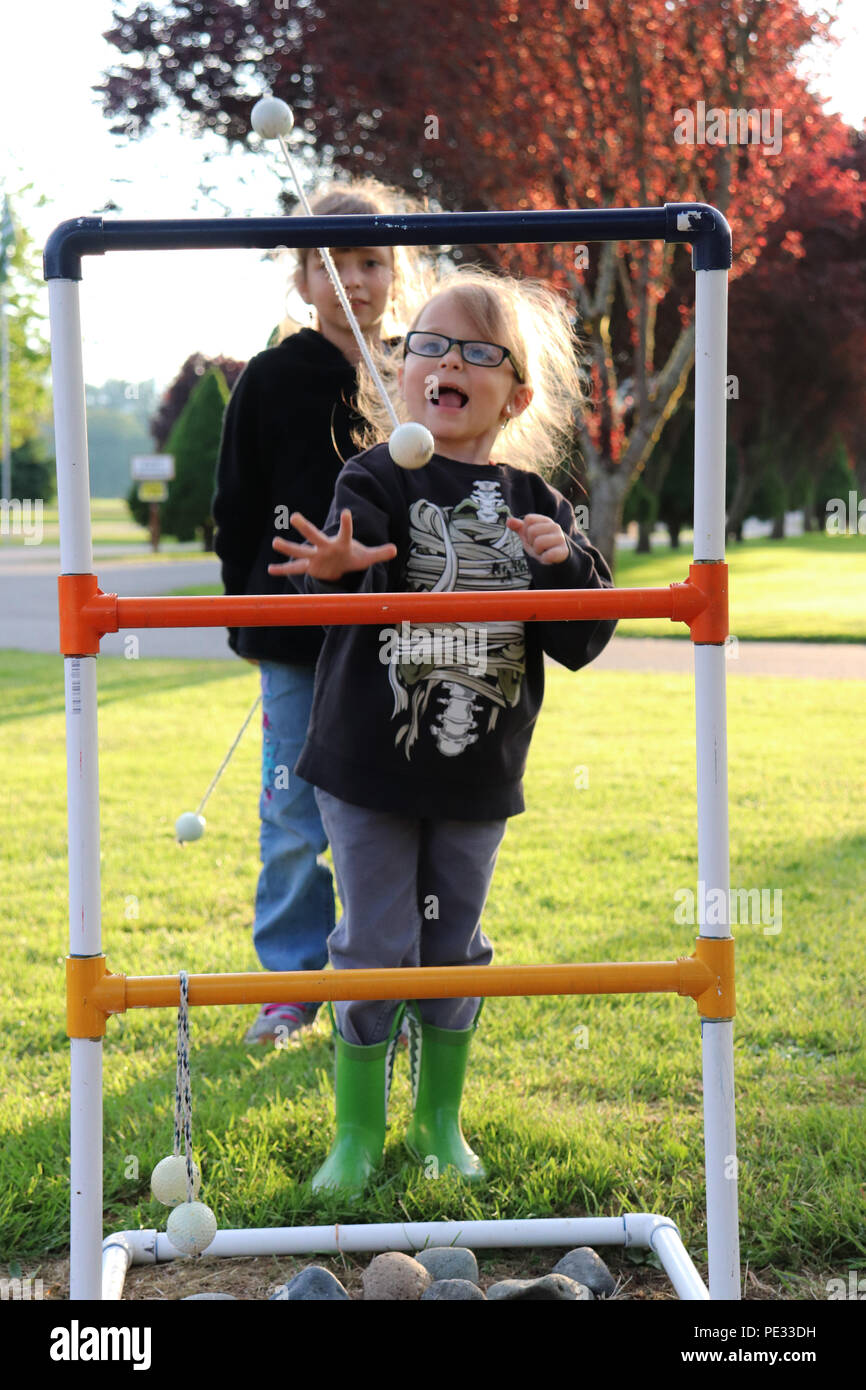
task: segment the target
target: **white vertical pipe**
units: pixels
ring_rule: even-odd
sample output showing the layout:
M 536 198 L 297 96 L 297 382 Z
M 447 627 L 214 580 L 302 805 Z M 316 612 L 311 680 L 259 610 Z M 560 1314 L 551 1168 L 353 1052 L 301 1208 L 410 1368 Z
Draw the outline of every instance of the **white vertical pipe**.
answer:
M 64 653 L 66 724 L 69 884 L 69 955 L 92 956 L 101 954 L 97 700 L 96 657 Z M 50 280 L 49 285 L 53 390 L 60 532 L 61 574 L 92 573 L 90 502 L 83 367 L 78 290 L 76 281 Z M 72 1038 L 71 1043 L 70 1114 L 70 1297 L 75 1300 L 101 1298 L 102 1196 L 102 1039 Z
M 727 271 L 723 270 L 696 271 L 695 415 L 694 560 L 718 561 L 724 558 L 725 520 L 726 402 L 725 387 L 727 352 Z
M 48 281 L 51 337 L 52 375 L 60 532 L 60 573 L 65 574 L 93 573 L 90 517 L 90 496 L 81 329 L 78 281 L 53 279 Z
M 724 644 L 694 644 L 697 759 L 698 871 L 701 937 L 730 938 L 729 850 L 726 721 L 726 653 Z M 694 561 L 724 561 L 725 523 L 727 272 L 723 270 L 696 271 L 695 492 Z M 714 1299 L 740 1299 L 738 1205 L 732 1020 L 701 1020 L 703 1071 L 705 1157 L 710 1297 Z
M 71 1045 L 70 1156 L 70 1300 L 100 1300 L 102 1295 L 102 1202 L 103 1124 L 102 1101 L 102 1040 L 72 1038 Z

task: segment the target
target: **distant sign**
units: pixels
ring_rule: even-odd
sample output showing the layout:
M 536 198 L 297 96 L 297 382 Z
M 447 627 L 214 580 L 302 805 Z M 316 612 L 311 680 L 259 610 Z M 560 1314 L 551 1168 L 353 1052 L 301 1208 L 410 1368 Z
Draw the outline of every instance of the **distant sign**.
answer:
M 170 455 L 159 454 L 155 455 L 140 455 L 132 456 L 131 460 L 132 480 L 137 481 L 167 481 L 174 478 L 174 457 Z
M 164 502 L 168 496 L 168 487 L 164 481 L 154 480 L 140 481 L 138 487 L 138 499 L 143 502 Z

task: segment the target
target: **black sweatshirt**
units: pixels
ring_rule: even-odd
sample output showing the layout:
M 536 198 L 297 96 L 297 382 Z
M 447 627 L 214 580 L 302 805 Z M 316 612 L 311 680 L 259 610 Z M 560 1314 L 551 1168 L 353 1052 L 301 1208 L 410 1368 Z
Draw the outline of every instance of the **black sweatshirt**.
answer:
M 288 523 L 288 515 L 296 509 L 318 526 L 325 522 L 342 462 L 357 452 L 349 427 L 359 420 L 350 405 L 356 386 L 356 370 L 338 348 L 313 329 L 306 328 L 251 358 L 236 384 L 225 413 L 212 510 L 216 525 L 215 550 L 222 562 L 222 581 L 226 594 L 285 594 L 288 587 L 284 578 L 268 575 L 267 564 L 286 558 L 273 549 L 272 539 L 278 533 L 298 542 L 303 539 Z M 309 627 L 252 627 L 228 630 L 230 647 L 241 656 L 293 664 L 315 665 L 324 637 L 321 626 Z
M 461 624 L 386 624 L 328 627 L 316 674 L 314 699 L 307 739 L 295 769 L 301 777 L 347 802 L 377 810 L 421 817 L 474 820 L 502 819 L 524 811 L 522 779 L 544 688 L 543 652 L 575 672 L 595 658 L 611 638 L 616 621 L 576 621 Z M 306 593 L 596 588 L 613 588 L 610 571 L 601 554 L 578 529 L 571 504 L 537 474 L 507 465 L 472 465 L 435 454 L 427 466 L 412 472 L 396 467 L 384 443 L 349 460 L 339 476 L 325 531 L 337 533 L 341 509 L 351 509 L 354 537 L 365 545 L 396 544 L 397 557 L 329 584 L 306 575 L 289 576 L 289 584 Z M 545 564 L 526 554 L 520 537 L 504 525 L 508 515 L 520 518 L 531 512 L 553 517 L 567 537 L 569 554 L 561 563 Z

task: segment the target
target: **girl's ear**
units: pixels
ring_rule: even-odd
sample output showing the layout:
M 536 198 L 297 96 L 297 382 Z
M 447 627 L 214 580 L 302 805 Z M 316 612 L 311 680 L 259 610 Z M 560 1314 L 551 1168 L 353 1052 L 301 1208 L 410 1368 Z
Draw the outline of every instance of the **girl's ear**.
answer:
M 295 288 L 305 303 L 309 304 L 313 301 L 311 301 L 307 284 L 306 273 L 304 268 L 299 266 L 295 269 L 293 278 Z
M 519 385 L 517 389 L 511 397 L 509 402 L 511 417 L 515 418 L 524 412 L 530 404 L 533 397 L 534 393 L 531 387 L 527 385 Z

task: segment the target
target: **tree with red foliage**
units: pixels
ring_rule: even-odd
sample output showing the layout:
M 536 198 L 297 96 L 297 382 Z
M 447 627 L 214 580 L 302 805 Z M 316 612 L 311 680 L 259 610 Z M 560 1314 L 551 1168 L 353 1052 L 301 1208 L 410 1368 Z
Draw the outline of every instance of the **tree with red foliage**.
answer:
M 707 201 L 729 214 L 734 228 L 734 278 L 755 266 L 764 247 L 766 228 L 782 211 L 784 196 L 805 164 L 838 138 L 840 121 L 826 116 L 796 69 L 797 55 L 828 26 L 790 0 L 615 0 L 578 7 L 547 0 L 521 7 L 518 0 L 451 0 L 429 16 L 400 0 L 381 0 L 360 10 L 354 0 L 291 1 L 287 9 L 217 1 L 175 0 L 168 8 L 139 3 L 106 37 L 137 61 L 112 70 L 101 89 L 116 132 L 140 133 L 156 111 L 175 101 L 194 127 L 216 129 L 232 142 L 247 138 L 250 106 L 262 90 L 271 90 L 294 107 L 302 136 L 337 169 L 366 170 L 454 209 L 657 206 L 667 201 Z M 694 280 L 684 250 L 653 243 L 622 243 L 579 252 L 566 246 L 485 248 L 502 270 L 545 277 L 573 298 L 581 318 L 596 406 L 574 422 L 591 489 L 590 532 L 611 563 L 625 496 L 682 396 L 694 357 Z M 685 113 L 695 113 L 701 100 L 710 109 L 779 112 L 784 126 L 781 148 L 774 152 L 764 144 L 680 142 Z M 830 165 L 826 172 L 842 203 L 853 191 L 845 171 Z
M 855 455 L 864 451 L 863 402 L 866 397 L 866 361 L 862 350 L 866 337 L 866 139 L 831 131 L 827 144 L 804 160 L 803 171 L 786 195 L 784 215 L 767 229 L 767 245 L 755 269 L 733 285 L 730 300 L 729 369 L 739 389 L 728 410 L 729 435 L 736 462 L 736 484 L 729 510 L 729 529 L 737 534 L 767 471 L 776 476 L 775 536 L 782 537 L 785 510 L 803 505 L 810 526 L 817 483 L 840 443 Z M 853 186 L 847 177 L 840 190 L 839 172 L 853 177 Z

